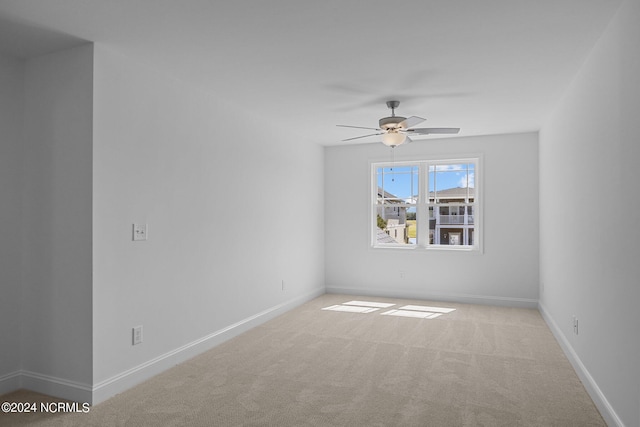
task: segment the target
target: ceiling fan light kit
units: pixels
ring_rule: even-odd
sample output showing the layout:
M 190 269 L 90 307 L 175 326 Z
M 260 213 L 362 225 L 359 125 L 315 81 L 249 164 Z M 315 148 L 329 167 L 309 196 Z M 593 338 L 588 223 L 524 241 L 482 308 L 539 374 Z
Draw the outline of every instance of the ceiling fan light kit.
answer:
M 403 134 L 398 132 L 390 132 L 382 135 L 382 143 L 393 148 L 406 142 L 407 137 Z
M 395 115 L 395 110 L 399 105 L 400 102 L 396 100 L 386 101 L 386 105 L 392 110 L 391 116 L 379 119 L 379 128 L 369 128 L 356 126 L 342 125 L 336 125 L 340 127 L 346 127 L 375 130 L 377 133 L 342 140 L 347 141 L 372 136 L 381 135 L 382 143 L 393 148 L 408 142 L 412 141 L 406 134 L 420 135 L 435 134 L 457 134 L 460 128 L 411 128 L 414 126 L 426 120 L 426 119 L 416 116 L 412 116 L 408 118 Z

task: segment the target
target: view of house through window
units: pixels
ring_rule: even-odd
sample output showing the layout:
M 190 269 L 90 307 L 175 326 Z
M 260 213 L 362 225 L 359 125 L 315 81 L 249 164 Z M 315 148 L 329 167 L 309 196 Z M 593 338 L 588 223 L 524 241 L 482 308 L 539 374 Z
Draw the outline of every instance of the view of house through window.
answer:
M 476 180 L 478 169 L 478 159 L 407 162 L 394 164 L 378 163 L 372 165 L 373 178 L 372 229 L 373 247 L 443 247 L 477 248 L 478 225 L 476 219 L 478 212 L 478 202 Z

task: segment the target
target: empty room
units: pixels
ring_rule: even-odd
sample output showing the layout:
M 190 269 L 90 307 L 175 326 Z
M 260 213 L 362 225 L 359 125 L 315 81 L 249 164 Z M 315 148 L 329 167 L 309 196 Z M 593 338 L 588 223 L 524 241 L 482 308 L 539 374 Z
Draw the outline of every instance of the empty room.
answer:
M 441 0 L 387 2 L 326 1 L 0 0 L 0 425 L 141 425 L 617 426 L 640 427 L 640 187 L 636 162 L 640 157 L 640 0 L 491 1 Z

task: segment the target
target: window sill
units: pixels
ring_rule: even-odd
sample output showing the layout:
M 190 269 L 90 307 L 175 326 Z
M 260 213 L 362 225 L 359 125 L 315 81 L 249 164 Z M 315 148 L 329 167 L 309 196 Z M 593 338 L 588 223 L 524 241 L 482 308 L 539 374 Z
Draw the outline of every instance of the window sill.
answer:
M 431 245 L 426 247 L 415 245 L 372 245 L 369 249 L 376 250 L 405 250 L 423 252 L 433 252 L 431 251 L 439 252 L 441 251 L 445 252 L 454 252 L 477 253 L 482 253 L 481 248 L 474 246 L 448 245 Z

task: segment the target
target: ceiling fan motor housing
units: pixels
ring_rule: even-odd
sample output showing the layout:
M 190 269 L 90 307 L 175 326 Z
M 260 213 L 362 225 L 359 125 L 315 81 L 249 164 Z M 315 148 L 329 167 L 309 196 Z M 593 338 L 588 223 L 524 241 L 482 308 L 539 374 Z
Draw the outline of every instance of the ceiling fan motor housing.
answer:
M 391 116 L 389 117 L 384 117 L 379 120 L 379 125 L 380 129 L 389 130 L 399 129 L 403 129 L 403 126 L 400 124 L 407 119 L 405 117 L 397 116 Z

